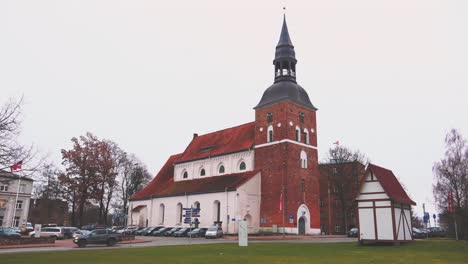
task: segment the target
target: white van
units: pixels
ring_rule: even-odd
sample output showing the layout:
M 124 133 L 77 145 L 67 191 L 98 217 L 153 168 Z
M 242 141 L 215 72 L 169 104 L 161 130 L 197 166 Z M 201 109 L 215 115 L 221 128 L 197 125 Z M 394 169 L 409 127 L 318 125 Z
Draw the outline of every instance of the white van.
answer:
M 57 239 L 63 239 L 64 237 L 64 232 L 63 228 L 59 227 L 45 227 L 41 229 L 40 237 L 54 237 Z M 35 231 L 33 231 L 29 233 L 30 238 L 31 237 L 34 237 Z

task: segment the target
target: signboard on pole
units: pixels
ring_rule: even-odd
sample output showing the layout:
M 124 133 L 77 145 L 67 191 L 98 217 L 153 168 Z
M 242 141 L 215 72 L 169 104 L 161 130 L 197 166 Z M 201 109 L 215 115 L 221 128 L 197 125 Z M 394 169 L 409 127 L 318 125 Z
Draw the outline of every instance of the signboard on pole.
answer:
M 41 232 L 41 224 L 35 224 L 34 229 L 34 233 L 35 231 L 34 236 L 36 238 L 40 238 Z

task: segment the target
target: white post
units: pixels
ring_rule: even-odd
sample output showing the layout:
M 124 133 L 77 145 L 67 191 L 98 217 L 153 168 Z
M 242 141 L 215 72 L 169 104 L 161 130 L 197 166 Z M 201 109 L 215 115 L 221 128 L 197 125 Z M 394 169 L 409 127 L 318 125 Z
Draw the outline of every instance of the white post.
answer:
M 243 220 L 239 221 L 238 220 L 239 226 L 238 236 L 239 242 L 238 242 L 240 247 L 247 246 L 248 246 L 248 230 L 247 221 Z
M 13 211 L 13 215 L 11 225 L 11 227 L 14 227 L 15 218 L 16 216 L 17 204 L 19 193 L 21 182 L 21 176 L 19 176 L 18 187 L 17 189 L 15 201 L 13 209 L 14 209 Z

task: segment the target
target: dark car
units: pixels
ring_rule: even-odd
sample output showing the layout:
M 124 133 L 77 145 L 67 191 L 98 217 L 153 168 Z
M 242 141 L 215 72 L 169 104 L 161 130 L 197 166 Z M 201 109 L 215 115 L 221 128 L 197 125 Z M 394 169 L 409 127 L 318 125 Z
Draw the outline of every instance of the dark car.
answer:
M 78 228 L 74 227 L 62 227 L 63 232 L 64 236 L 64 238 L 72 238 L 74 232 L 79 230 Z
M 173 228 L 164 234 L 164 236 L 172 236 L 173 234 L 181 229 L 180 227 L 175 227 Z
M 118 242 L 122 240 L 122 238 L 121 234 L 116 233 L 106 229 L 99 229 L 92 231 L 88 234 L 77 237 L 72 241 L 80 247 L 84 247 L 89 244 L 107 244 L 108 246 L 112 246 L 116 244 Z
M 413 238 L 419 239 L 424 238 L 428 237 L 427 236 L 426 232 L 423 231 L 423 230 L 415 228 L 413 228 Z
M 352 228 L 347 232 L 347 236 L 350 237 L 358 237 L 358 235 L 359 229 L 357 228 Z
M 430 227 L 427 229 L 429 233 L 430 238 L 431 237 L 444 237 L 446 234 L 445 230 L 443 228 L 439 227 Z
M 170 231 L 173 228 L 171 227 L 164 227 L 166 228 L 162 228 L 153 232 L 152 233 L 153 236 L 164 236 L 165 233 Z
M 173 233 L 173 236 L 176 237 L 186 237 L 188 233 L 189 233 L 191 229 L 189 228 L 183 228 Z
M 141 229 L 135 231 L 135 235 L 143 235 L 146 231 L 150 229 L 152 227 L 145 227 Z
M 150 227 L 146 230 L 144 231 L 146 232 L 142 232 L 142 235 L 147 236 L 149 236 L 154 232 L 163 228 L 165 227 L 161 226 L 158 226 L 156 227 Z
M 206 233 L 207 229 L 208 228 L 198 228 L 194 229 L 192 231 L 188 232 L 187 236 L 192 237 L 204 237 Z
M 0 227 L 0 237 L 2 237 L 15 238 L 13 237 L 19 238 L 22 236 L 14 230 L 15 229 L 9 228 Z

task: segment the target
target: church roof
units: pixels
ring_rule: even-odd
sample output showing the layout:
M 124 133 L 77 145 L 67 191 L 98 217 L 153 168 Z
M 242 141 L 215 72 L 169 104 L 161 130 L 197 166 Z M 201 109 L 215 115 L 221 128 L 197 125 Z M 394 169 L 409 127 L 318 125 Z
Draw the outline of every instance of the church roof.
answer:
M 284 80 L 275 83 L 268 88 L 264 93 L 259 103 L 254 109 L 269 105 L 283 100 L 288 100 L 292 102 L 311 109 L 315 111 L 317 109 L 311 102 L 307 93 L 304 88 L 292 81 Z
M 176 158 L 180 157 L 181 153 L 170 157 L 156 176 L 146 187 L 135 194 L 130 200 L 143 200 L 152 198 L 195 194 L 219 192 L 230 191 L 235 190 L 257 174 L 260 171 L 250 171 L 220 176 L 215 176 L 191 180 L 178 181 L 174 181 L 174 166 L 173 164 Z
M 182 154 L 175 159 L 173 163 L 181 163 L 201 159 L 243 151 L 251 149 L 254 144 L 254 135 L 255 123 L 251 122 L 246 124 L 198 136 L 194 138 Z
M 416 203 L 409 197 L 396 177 L 391 170 L 386 169 L 373 164 L 369 164 L 368 170 L 372 172 L 376 177 L 389 197 L 393 200 L 406 204 L 416 205 Z

